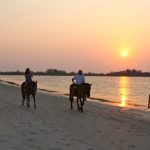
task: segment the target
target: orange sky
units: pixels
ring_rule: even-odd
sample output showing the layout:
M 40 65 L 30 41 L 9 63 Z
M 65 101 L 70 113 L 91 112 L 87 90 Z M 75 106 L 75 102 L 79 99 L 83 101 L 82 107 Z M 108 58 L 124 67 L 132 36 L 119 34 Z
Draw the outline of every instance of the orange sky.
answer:
M 150 63 L 149 59 L 150 55 L 150 41 L 149 43 L 150 35 L 150 0 L 128 0 L 124 1 L 116 0 L 63 0 L 43 0 L 45 1 L 37 0 L 7 0 L 5 1 L 0 1 L 0 17 L 1 21 L 0 28 L 0 49 L 1 53 L 0 58 L 1 65 L 0 66 L 0 70 L 25 70 L 26 67 L 30 67 L 33 70 L 40 70 L 44 71 L 49 68 L 53 68 L 62 69 L 68 71 L 75 71 L 82 68 L 84 72 L 106 72 L 122 70 L 128 68 L 132 69 L 133 68 L 145 71 L 150 71 L 149 67 Z M 120 51 L 123 49 L 127 49 L 129 54 L 126 58 L 120 57 Z

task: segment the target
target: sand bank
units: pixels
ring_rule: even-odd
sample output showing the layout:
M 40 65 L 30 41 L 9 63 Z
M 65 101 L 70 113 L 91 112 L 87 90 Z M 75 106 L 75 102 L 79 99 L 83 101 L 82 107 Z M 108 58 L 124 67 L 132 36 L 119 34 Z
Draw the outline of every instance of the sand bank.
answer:
M 70 110 L 70 104 L 67 97 L 58 95 L 52 93 L 48 93 L 39 91 L 36 96 L 37 106 L 36 110 L 33 107 L 33 102 L 31 98 L 31 108 L 29 109 L 26 107 L 21 107 L 21 94 L 20 87 L 6 84 L 0 82 L 0 149 L 3 150 L 150 150 L 150 124 L 149 120 L 144 119 L 142 112 L 135 113 L 137 112 L 131 109 L 121 108 L 117 107 L 109 106 L 99 103 L 90 101 L 86 102 L 85 107 L 85 112 L 83 113 L 77 111 L 75 106 L 74 110 Z

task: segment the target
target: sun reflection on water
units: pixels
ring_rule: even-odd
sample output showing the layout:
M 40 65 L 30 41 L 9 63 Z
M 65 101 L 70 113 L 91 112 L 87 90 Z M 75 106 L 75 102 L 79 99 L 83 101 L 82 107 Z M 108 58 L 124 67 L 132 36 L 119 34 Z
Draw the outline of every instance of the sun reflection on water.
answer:
M 127 107 L 128 105 L 128 82 L 129 82 L 127 77 L 120 77 L 119 82 L 119 86 L 120 100 L 119 106 L 122 107 Z

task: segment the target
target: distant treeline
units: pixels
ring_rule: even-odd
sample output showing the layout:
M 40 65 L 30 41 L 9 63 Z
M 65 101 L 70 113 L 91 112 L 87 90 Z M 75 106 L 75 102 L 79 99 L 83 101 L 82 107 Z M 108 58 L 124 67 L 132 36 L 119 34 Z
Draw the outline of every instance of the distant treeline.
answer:
M 45 75 L 58 76 L 72 76 L 76 74 L 76 72 L 67 72 L 63 70 L 53 69 L 48 69 L 45 71 L 35 71 L 37 72 L 33 71 L 31 72 L 35 75 L 44 75 L 47 76 Z M 18 70 L 16 71 L 10 71 L 4 72 L 0 71 L 0 75 L 24 75 L 24 72 L 22 72 Z M 99 75 L 103 76 L 106 74 L 101 73 L 92 73 L 88 72 L 90 73 L 85 73 L 85 75 L 94 76 L 101 76 Z
M 129 69 L 125 69 L 127 70 L 116 72 L 111 72 L 104 75 L 111 76 L 137 76 L 150 77 L 150 72 L 142 72 L 141 70 Z
M 63 70 L 53 69 L 48 69 L 45 71 L 30 71 L 35 75 L 59 75 L 63 76 L 68 75 L 73 75 L 76 73 L 72 72 L 68 73 L 67 72 Z M 5 71 L 7 72 L 0 71 L 0 75 L 24 75 L 24 72 L 18 70 L 16 71 Z
M 150 72 L 142 72 L 141 70 L 129 69 L 125 69 L 127 70 L 117 72 L 103 73 L 96 73 L 88 72 L 90 73 L 85 73 L 85 75 L 90 76 L 139 76 L 150 77 Z M 33 71 L 34 76 L 35 75 L 43 75 L 47 76 L 45 75 L 58 76 L 72 76 L 76 74 L 76 72 L 67 72 L 63 70 L 53 69 L 48 69 L 45 71 L 37 71 L 35 72 Z M 22 72 L 18 70 L 16 71 L 8 71 L 6 72 L 0 71 L 0 75 L 24 75 L 24 72 Z

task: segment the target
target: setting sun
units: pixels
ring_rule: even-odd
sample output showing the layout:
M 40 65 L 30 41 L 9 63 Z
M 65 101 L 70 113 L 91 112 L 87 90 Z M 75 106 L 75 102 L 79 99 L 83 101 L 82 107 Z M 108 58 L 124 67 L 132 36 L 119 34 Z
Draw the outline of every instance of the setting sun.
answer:
M 128 51 L 126 50 L 122 50 L 121 53 L 122 58 L 123 57 L 127 57 L 128 55 Z

